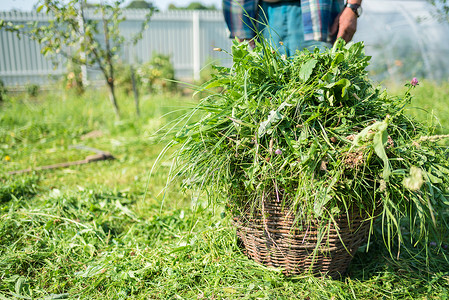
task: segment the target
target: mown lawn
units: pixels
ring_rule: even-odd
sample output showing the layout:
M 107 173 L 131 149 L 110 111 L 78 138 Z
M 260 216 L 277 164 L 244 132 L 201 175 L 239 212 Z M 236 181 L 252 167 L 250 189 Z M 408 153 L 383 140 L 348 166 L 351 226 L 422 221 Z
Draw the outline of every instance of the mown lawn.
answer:
M 339 280 L 324 279 L 307 276 L 286 277 L 278 270 L 268 269 L 247 259 L 238 247 L 234 231 L 223 207 L 219 205 L 207 206 L 205 196 L 192 195 L 173 189 L 163 191 L 171 163 L 168 155 L 149 176 L 154 163 L 163 147 L 154 136 L 155 131 L 174 118 L 193 102 L 192 98 L 171 95 L 142 97 L 141 118 L 134 116 L 132 98 L 121 96 L 123 114 L 121 120 L 116 119 L 103 91 L 90 91 L 82 97 L 62 92 L 41 93 L 36 100 L 24 95 L 15 96 L 0 105 L 0 299 L 369 299 L 449 299 L 449 266 L 440 254 L 434 254 L 428 265 L 419 248 L 402 246 L 399 256 L 389 257 L 377 232 L 366 253 L 364 246 L 357 253 L 347 275 Z M 423 111 L 434 112 L 442 126 L 437 132 L 449 134 L 449 85 L 424 82 L 415 91 L 415 100 L 409 107 L 410 114 L 426 121 L 436 120 Z M 66 168 L 9 176 L 10 171 L 83 159 L 93 152 L 70 148 L 80 144 L 110 152 L 117 159 Z

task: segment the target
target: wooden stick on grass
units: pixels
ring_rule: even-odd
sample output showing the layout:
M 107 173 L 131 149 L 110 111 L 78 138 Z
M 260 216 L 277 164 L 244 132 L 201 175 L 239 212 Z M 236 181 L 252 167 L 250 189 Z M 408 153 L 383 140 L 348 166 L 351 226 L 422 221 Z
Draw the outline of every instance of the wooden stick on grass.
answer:
M 34 171 L 48 170 L 53 169 L 70 167 L 70 166 L 86 164 L 97 161 L 107 160 L 111 159 L 115 159 L 113 155 L 107 152 L 102 152 L 97 154 L 88 156 L 83 160 L 61 163 L 44 166 L 42 166 L 34 168 L 29 168 L 21 170 L 13 171 L 7 173 L 11 175 L 27 173 Z

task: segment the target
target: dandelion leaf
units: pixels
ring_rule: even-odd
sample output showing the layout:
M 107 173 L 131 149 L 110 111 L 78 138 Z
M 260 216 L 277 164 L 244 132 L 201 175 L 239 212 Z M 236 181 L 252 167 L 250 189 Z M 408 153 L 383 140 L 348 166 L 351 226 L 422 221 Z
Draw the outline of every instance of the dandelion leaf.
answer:
M 390 164 L 385 150 L 385 145 L 388 139 L 388 134 L 387 129 L 389 122 L 389 115 L 381 122 L 376 122 L 362 130 L 354 139 L 353 144 L 356 146 L 361 146 L 369 143 L 372 141 L 375 153 L 383 162 L 384 166 L 382 176 L 387 183 L 391 172 Z
M 315 59 L 311 59 L 309 60 L 301 66 L 299 73 L 299 77 L 303 82 L 307 81 L 310 77 L 317 63 L 317 60 Z
M 282 120 L 283 117 L 279 112 L 275 111 L 270 111 L 268 118 L 266 121 L 261 122 L 258 130 L 258 134 L 259 138 L 263 137 L 272 126 L 281 120 Z
M 391 170 L 388 158 L 386 154 L 385 147 L 385 143 L 387 142 L 388 136 L 387 132 L 385 127 L 385 130 L 375 133 L 373 139 L 374 150 L 377 156 L 382 159 L 384 166 L 382 176 L 385 181 L 388 182 L 389 177 L 391 173 Z
M 284 102 L 274 111 L 274 110 L 270 111 L 269 115 L 266 121 L 261 122 L 258 131 L 258 136 L 259 138 L 263 137 L 266 133 L 270 133 L 270 129 L 275 125 L 281 121 L 284 117 L 280 112 L 281 111 L 287 106 L 292 106 L 286 102 Z

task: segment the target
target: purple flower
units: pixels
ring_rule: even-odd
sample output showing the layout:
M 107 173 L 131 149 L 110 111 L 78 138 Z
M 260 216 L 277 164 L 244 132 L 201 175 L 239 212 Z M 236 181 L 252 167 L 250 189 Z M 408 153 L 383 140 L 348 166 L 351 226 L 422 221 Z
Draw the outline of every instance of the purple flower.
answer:
M 281 149 L 277 149 L 275 152 L 275 154 L 279 155 L 282 154 L 282 150 Z
M 438 244 L 436 242 L 432 241 L 430 242 L 430 246 L 434 247 Z
M 413 86 L 419 85 L 417 84 L 419 83 L 417 78 L 415 77 L 411 80 L 410 84 Z

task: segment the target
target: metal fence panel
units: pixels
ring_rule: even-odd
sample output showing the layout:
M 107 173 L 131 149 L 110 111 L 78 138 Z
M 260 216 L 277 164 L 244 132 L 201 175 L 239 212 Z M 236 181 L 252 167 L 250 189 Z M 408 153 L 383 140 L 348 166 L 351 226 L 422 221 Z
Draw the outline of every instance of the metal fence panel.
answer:
M 168 11 L 155 13 L 152 17 L 148 28 L 144 31 L 142 39 L 134 46 L 129 40 L 124 46 L 122 56 L 123 61 L 127 63 L 143 63 L 149 61 L 154 53 L 161 53 L 170 56 L 175 69 L 176 77 L 180 79 L 197 79 L 201 68 L 211 61 L 229 66 L 229 58 L 225 54 L 213 51 L 213 47 L 229 48 L 231 44 L 221 11 Z M 8 86 L 21 86 L 32 83 L 39 84 L 51 83 L 53 79 L 58 78 L 67 71 L 64 65 L 65 59 L 61 57 L 56 57 L 57 65 L 52 64 L 54 58 L 44 57 L 40 52 L 41 48 L 38 43 L 26 37 L 18 38 L 15 34 L 0 29 L 0 78 Z M 126 19 L 120 26 L 121 32 L 125 37 L 130 37 L 139 31 L 148 11 L 144 10 L 124 10 L 123 14 Z M 51 18 L 44 14 L 24 12 L 0 12 L 0 19 L 18 24 L 25 24 L 37 21 L 44 24 Z M 87 19 L 101 20 L 101 16 L 91 11 L 86 11 L 85 15 Z M 90 70 L 89 75 L 90 79 L 97 78 L 98 74 L 95 70 Z

